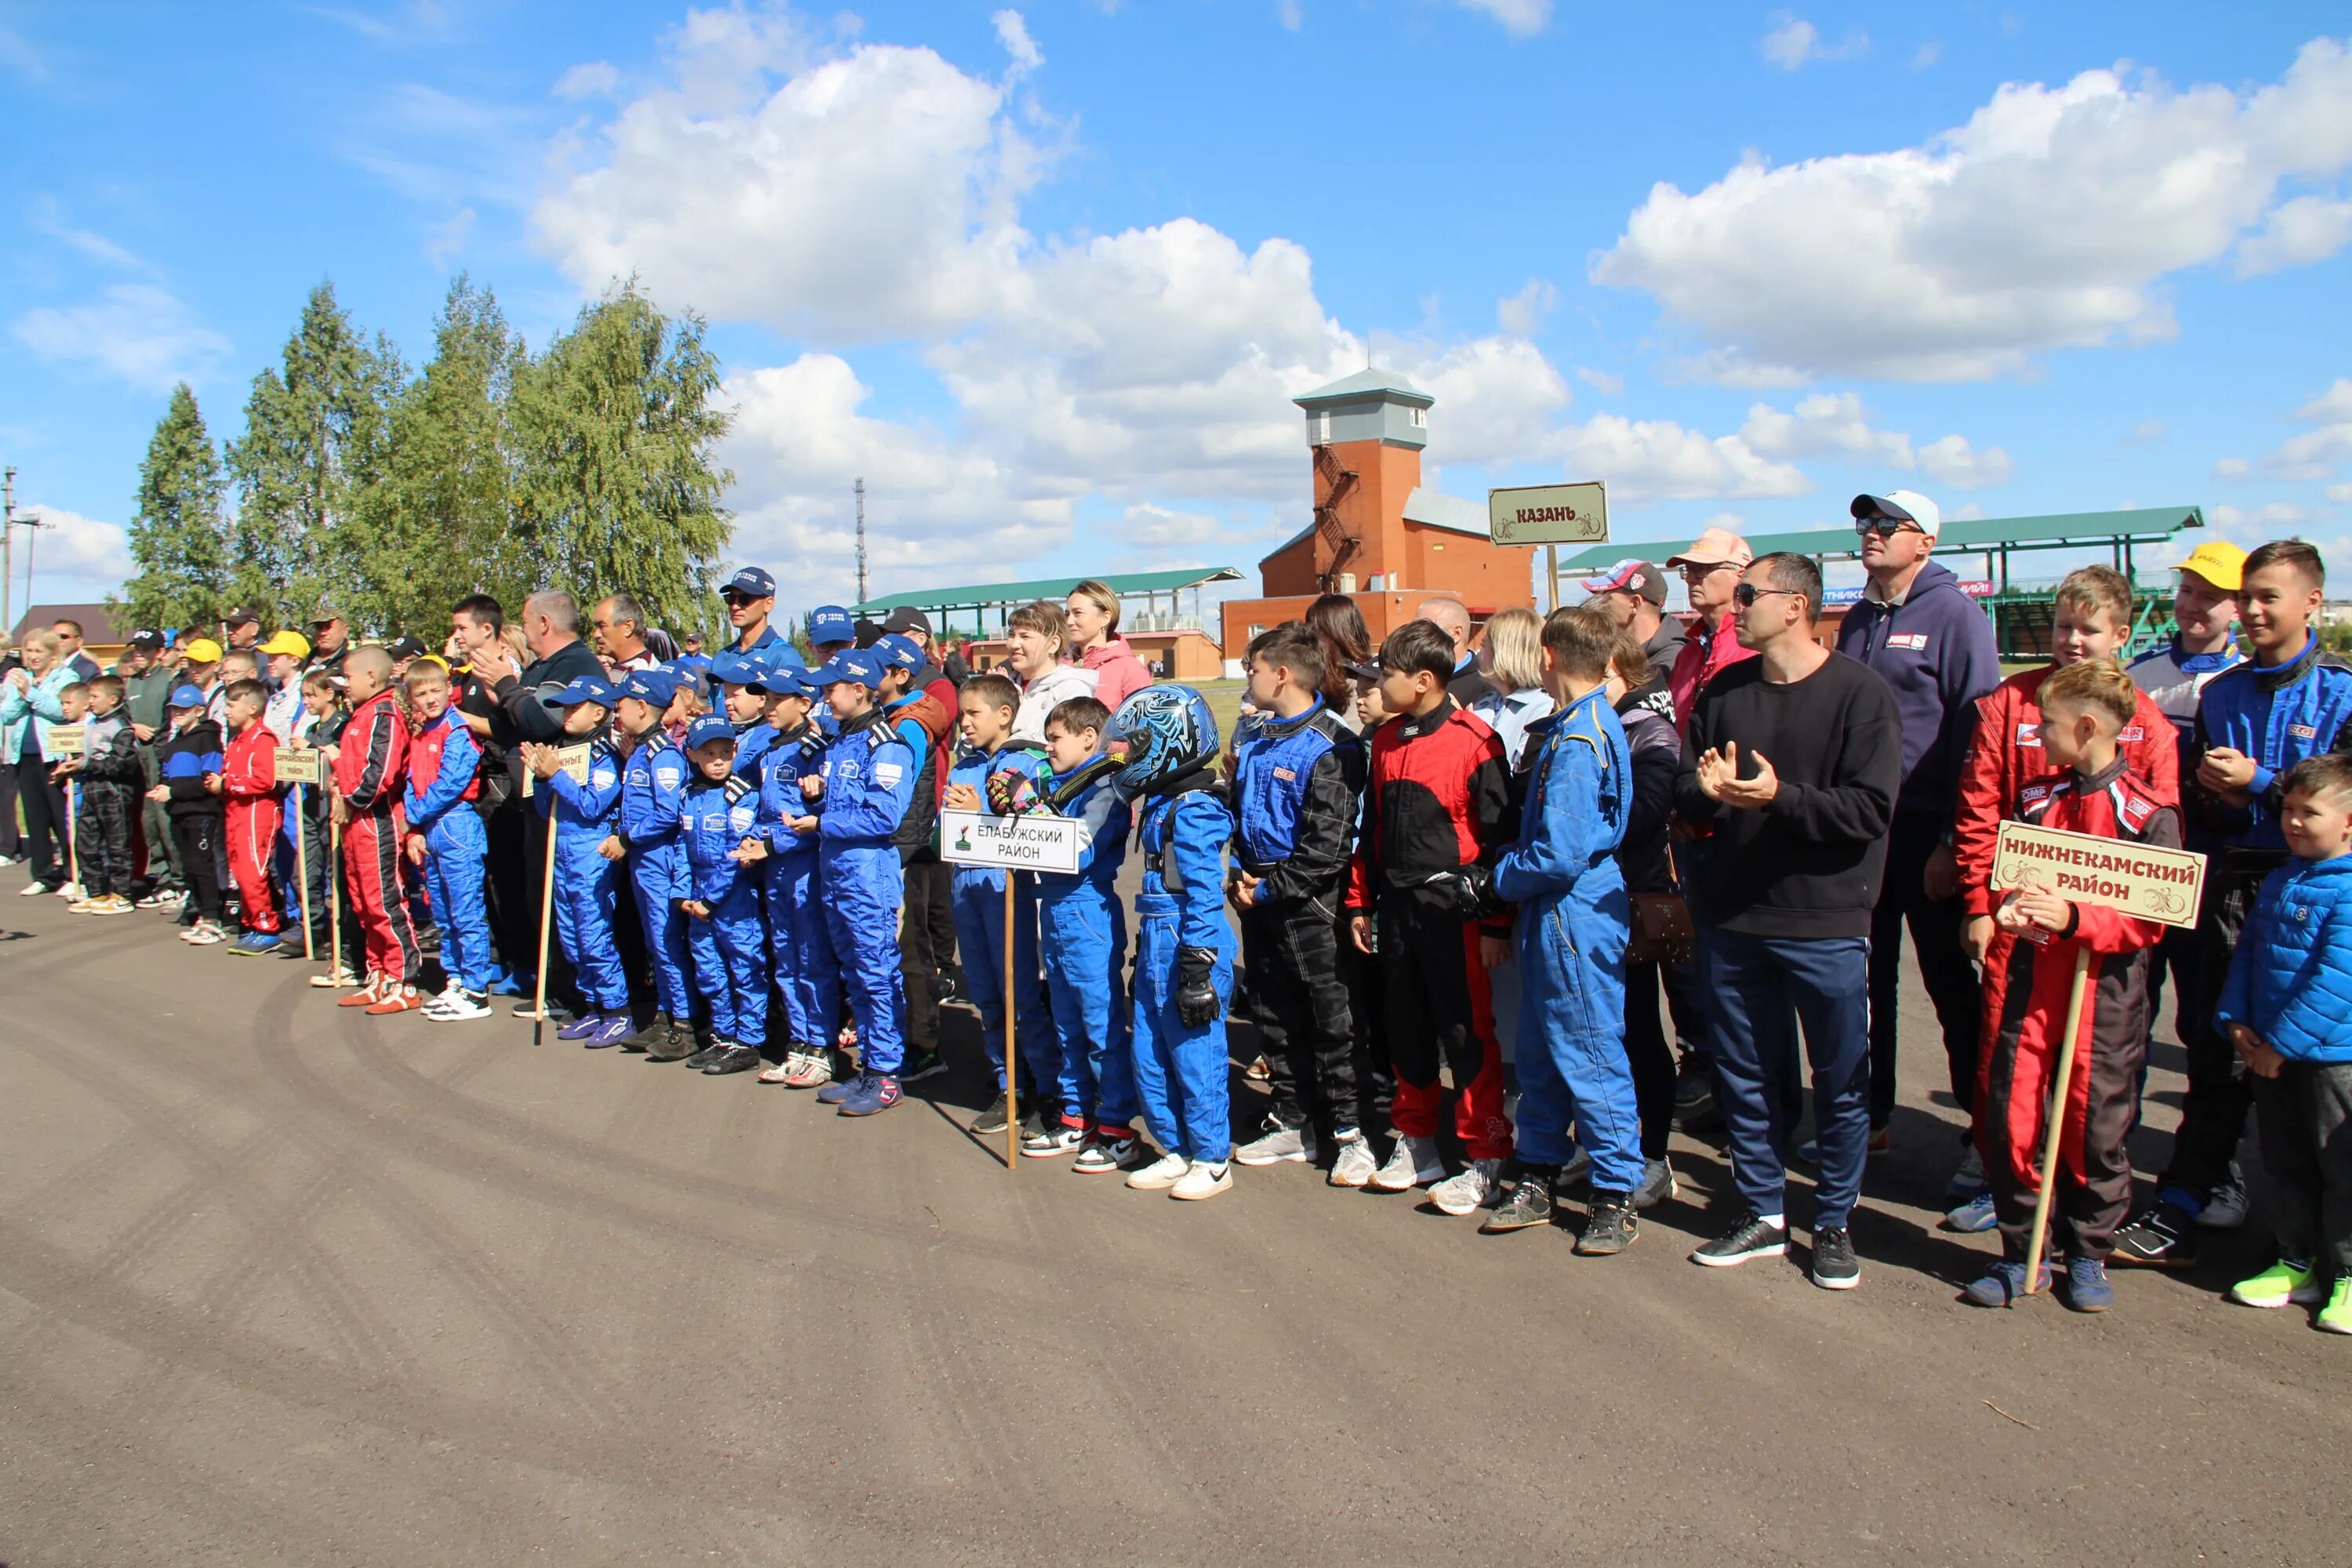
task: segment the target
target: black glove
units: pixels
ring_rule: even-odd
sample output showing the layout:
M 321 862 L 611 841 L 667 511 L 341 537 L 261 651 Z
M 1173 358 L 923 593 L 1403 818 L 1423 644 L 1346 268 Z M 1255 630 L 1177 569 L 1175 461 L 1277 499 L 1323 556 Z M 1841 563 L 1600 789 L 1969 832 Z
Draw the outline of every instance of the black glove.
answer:
M 1212 948 L 1180 947 L 1175 1003 L 1180 1020 L 1188 1026 L 1199 1026 L 1213 1021 L 1221 1005 L 1213 979 L 1216 954 Z
M 1456 869 L 1433 873 L 1423 885 L 1465 921 L 1492 913 L 1499 907 L 1494 892 L 1491 868 L 1481 863 L 1474 862 Z

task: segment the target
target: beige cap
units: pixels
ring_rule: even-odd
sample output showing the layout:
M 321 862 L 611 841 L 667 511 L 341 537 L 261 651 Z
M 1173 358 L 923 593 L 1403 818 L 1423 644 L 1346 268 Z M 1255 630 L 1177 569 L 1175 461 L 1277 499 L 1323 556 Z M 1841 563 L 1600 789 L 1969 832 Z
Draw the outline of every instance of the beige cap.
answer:
M 1745 539 L 1725 528 L 1714 527 L 1705 530 L 1688 549 L 1668 559 L 1665 565 L 1675 568 L 1690 565 L 1712 566 L 1729 565 L 1744 569 L 1753 562 L 1753 552 Z

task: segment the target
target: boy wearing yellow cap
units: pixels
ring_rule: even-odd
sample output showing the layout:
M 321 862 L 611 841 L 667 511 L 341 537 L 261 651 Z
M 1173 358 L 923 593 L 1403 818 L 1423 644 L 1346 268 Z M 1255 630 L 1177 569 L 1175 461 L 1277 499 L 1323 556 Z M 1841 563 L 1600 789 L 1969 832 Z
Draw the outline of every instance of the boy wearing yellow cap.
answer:
M 282 744 L 290 744 L 306 716 L 301 697 L 300 671 L 310 657 L 310 644 L 300 633 L 289 629 L 276 632 L 255 649 L 263 661 L 262 678 L 272 692 L 264 711 L 264 723 Z

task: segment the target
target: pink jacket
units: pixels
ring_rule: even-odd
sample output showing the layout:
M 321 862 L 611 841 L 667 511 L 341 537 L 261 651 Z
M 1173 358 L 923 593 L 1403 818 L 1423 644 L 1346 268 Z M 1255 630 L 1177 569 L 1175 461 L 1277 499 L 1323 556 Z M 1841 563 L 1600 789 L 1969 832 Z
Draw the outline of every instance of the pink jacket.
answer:
M 1698 693 L 1723 668 L 1754 656 L 1754 651 L 1738 643 L 1731 615 L 1727 615 L 1717 630 L 1710 635 L 1695 616 L 1690 621 L 1688 637 L 1677 656 L 1668 679 L 1677 728 L 1686 731 Z
M 1127 697 L 1151 684 L 1154 678 L 1126 640 L 1114 637 L 1100 645 L 1088 648 L 1077 662 L 1078 668 L 1096 673 L 1095 697 L 1115 714 Z

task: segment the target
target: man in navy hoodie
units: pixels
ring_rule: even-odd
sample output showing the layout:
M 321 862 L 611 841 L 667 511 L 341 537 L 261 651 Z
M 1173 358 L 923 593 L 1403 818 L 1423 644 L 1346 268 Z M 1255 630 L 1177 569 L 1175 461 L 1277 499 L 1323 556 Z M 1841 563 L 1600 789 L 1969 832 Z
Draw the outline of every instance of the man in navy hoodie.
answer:
M 1972 738 L 1977 702 L 2002 679 L 1991 624 L 1949 570 L 1928 560 L 1940 527 L 1940 510 L 1922 494 L 1900 489 L 1885 496 L 1858 495 L 1850 505 L 1869 578 L 1864 599 L 1846 613 L 1836 647 L 1880 674 L 1895 694 L 1903 728 L 1902 781 L 1889 837 L 1884 884 L 1873 924 L 1869 969 L 1871 1055 L 1870 1149 L 1884 1150 L 1895 1101 L 1901 941 L 1907 923 L 1922 976 L 1945 1037 L 1951 1090 L 1963 1111 L 1972 1110 L 1979 1027 L 1980 985 L 1962 945 L 1962 910 L 1952 837 L 1962 761 Z M 1981 1161 L 1965 1143 L 1964 1160 L 1952 1185 L 1970 1196 L 1982 1182 Z

